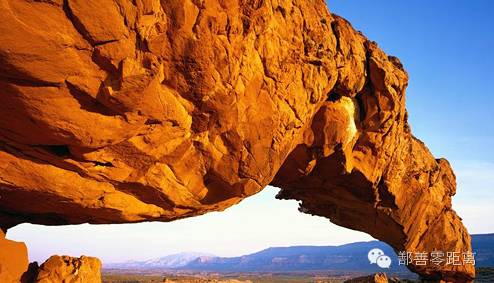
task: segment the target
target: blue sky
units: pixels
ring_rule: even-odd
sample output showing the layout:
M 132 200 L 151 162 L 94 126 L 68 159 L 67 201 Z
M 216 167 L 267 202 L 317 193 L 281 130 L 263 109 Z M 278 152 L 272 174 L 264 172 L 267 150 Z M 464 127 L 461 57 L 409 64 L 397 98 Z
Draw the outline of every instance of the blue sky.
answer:
M 454 208 L 464 220 L 471 233 L 494 232 L 494 222 L 489 220 L 494 213 L 494 120 L 494 18 L 494 1 L 485 0 L 465 1 L 436 0 L 396 1 L 332 0 L 328 2 L 331 11 L 348 19 L 356 29 L 363 31 L 368 38 L 377 42 L 382 49 L 389 54 L 399 57 L 410 77 L 407 93 L 407 106 L 409 113 L 409 119 L 414 135 L 424 141 L 436 157 L 446 157 L 451 163 L 457 176 L 458 188 L 454 202 Z
M 389 54 L 399 57 L 410 75 L 410 81 L 407 96 L 410 123 L 414 134 L 425 142 L 436 156 L 448 158 L 454 167 L 458 180 L 458 193 L 454 200 L 454 206 L 472 234 L 494 232 L 494 223 L 491 218 L 494 213 L 494 126 L 493 121 L 494 99 L 494 34 L 494 1 L 409 1 L 333 0 L 328 2 L 331 11 L 348 19 L 356 29 L 360 30 Z M 226 211 L 170 223 L 153 223 L 114 225 L 82 225 L 59 227 L 48 227 L 25 224 L 9 230 L 8 238 L 27 242 L 31 259 L 41 261 L 53 254 L 86 255 L 97 256 L 107 262 L 152 258 L 183 251 L 207 252 L 223 256 L 233 256 L 252 252 L 271 246 L 284 246 L 301 244 L 314 245 L 330 245 L 372 239 L 369 235 L 332 225 L 327 219 L 298 213 L 296 201 L 281 201 L 273 199 L 277 189 L 269 187 L 257 195 Z
M 377 42 L 382 49 L 389 54 L 399 57 L 410 77 L 407 98 L 409 118 L 414 134 L 424 140 L 435 155 L 444 156 L 453 161 L 468 160 L 494 161 L 494 127 L 493 119 L 494 58 L 493 52 L 494 48 L 494 1 L 462 1 L 441 0 L 427 1 L 423 0 L 403 1 L 331 0 L 327 1 L 332 12 L 342 16 L 349 20 L 356 29 L 363 31 L 368 38 Z

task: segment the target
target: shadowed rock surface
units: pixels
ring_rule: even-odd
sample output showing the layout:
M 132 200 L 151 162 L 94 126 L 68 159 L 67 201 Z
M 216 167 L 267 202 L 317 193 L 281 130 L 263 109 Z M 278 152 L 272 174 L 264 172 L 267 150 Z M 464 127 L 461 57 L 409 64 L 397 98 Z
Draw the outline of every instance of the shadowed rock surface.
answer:
M 322 0 L 189 0 L 181 1 L 135 0 L 58 0 L 36 1 L 0 0 L 0 226 L 5 229 L 25 222 L 52 225 L 87 223 L 118 223 L 173 220 L 225 209 L 271 184 L 281 188 L 279 198 L 301 200 L 301 212 L 324 216 L 339 225 L 366 232 L 400 250 L 415 251 L 471 251 L 470 237 L 450 205 L 456 189 L 455 176 L 446 160 L 434 158 L 422 142 L 413 137 L 408 126 L 404 99 L 408 76 L 397 58 L 388 56 L 343 19 L 331 14 Z M 413 270 L 427 278 L 465 280 L 474 277 L 474 266 L 412 266 Z

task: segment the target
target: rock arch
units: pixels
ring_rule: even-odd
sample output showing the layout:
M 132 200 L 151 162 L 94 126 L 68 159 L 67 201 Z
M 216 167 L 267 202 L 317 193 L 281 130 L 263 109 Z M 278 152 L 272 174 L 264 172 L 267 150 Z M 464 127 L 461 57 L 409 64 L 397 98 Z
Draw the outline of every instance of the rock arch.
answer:
M 82 0 L 20 1 L 0 0 L 0 225 L 4 230 L 23 222 L 51 225 L 86 223 L 120 223 L 150 221 L 169 221 L 225 209 L 271 184 L 282 188 L 278 198 L 301 200 L 301 212 L 324 216 L 339 225 L 366 232 L 400 250 L 417 251 L 471 251 L 470 238 L 460 219 L 451 208 L 451 198 L 455 192 L 455 177 L 446 159 L 436 160 L 421 141 L 414 138 L 407 123 L 405 93 L 408 77 L 399 60 L 386 54 L 343 19 L 329 12 L 324 1 L 284 0 L 103 0 Z M 427 278 L 465 280 L 474 278 L 473 266 L 411 266 L 412 270 Z

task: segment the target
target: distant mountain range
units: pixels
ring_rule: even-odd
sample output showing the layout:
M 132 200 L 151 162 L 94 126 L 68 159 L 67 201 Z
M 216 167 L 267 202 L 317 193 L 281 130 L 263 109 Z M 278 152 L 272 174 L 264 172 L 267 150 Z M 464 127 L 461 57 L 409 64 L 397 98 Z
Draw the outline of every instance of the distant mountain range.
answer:
M 121 263 L 114 263 L 104 264 L 105 268 L 128 269 L 174 269 L 181 268 L 194 261 L 199 258 L 206 257 L 215 257 L 211 254 L 192 252 L 184 252 L 182 253 L 174 254 L 159 258 L 142 261 L 129 261 Z
M 353 243 L 339 246 L 301 246 L 269 248 L 256 253 L 237 257 L 219 257 L 198 253 L 182 253 L 146 261 L 134 261 L 116 264 L 107 264 L 104 268 L 135 269 L 165 269 L 214 272 L 274 272 L 319 270 L 338 271 L 344 271 L 355 270 L 373 272 L 383 271 L 376 264 L 370 264 L 366 254 L 373 248 L 379 248 L 394 261 L 387 272 L 402 273 L 408 272 L 405 266 L 397 264 L 395 251 L 388 245 L 379 241 Z M 479 235 L 472 235 L 472 243 L 473 249 L 476 254 L 476 267 L 494 267 L 494 234 L 483 234 Z
M 472 247 L 477 256 L 475 256 L 476 262 L 476 267 L 494 267 L 494 234 L 479 234 L 477 235 L 472 235 Z
M 383 271 L 375 264 L 370 264 L 367 255 L 370 249 L 379 248 L 386 254 L 396 259 L 393 249 L 385 243 L 377 241 L 360 242 L 337 246 L 303 246 L 281 247 L 268 248 L 259 252 L 238 257 L 225 258 L 223 257 L 199 257 L 182 268 L 193 271 L 226 272 L 280 272 L 297 271 L 320 270 L 354 270 L 374 272 Z M 392 264 L 391 268 L 393 272 L 409 272 L 404 265 Z

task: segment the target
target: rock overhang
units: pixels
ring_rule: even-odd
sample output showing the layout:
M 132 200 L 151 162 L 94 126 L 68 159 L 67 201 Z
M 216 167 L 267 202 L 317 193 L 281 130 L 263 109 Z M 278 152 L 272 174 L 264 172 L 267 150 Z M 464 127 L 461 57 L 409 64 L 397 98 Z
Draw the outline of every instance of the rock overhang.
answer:
M 327 217 L 336 224 L 366 232 L 389 243 L 397 250 L 417 251 L 434 249 L 471 251 L 470 238 L 460 219 L 451 208 L 451 198 L 456 190 L 455 176 L 446 160 L 435 159 L 422 142 L 413 137 L 407 122 L 404 96 L 409 77 L 398 59 L 386 54 L 343 19 L 329 12 L 324 1 L 241 1 L 235 0 L 179 1 L 138 1 L 116 0 L 94 1 L 3 1 L 0 6 L 3 17 L 0 21 L 0 161 L 0 223 L 4 229 L 24 222 L 54 225 L 85 223 L 118 223 L 173 220 L 225 209 L 271 184 L 281 188 L 278 198 L 300 199 L 302 211 Z M 410 266 L 416 272 L 430 278 L 471 278 L 475 272 L 471 266 L 434 267 Z

